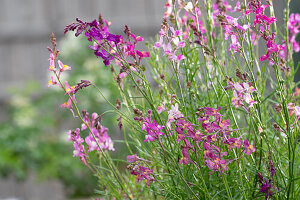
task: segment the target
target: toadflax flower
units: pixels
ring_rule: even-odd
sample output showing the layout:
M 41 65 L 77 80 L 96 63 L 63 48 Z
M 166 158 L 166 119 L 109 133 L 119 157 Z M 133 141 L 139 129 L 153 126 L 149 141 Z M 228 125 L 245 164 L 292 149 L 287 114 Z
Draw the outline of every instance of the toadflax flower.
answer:
M 191 159 L 193 158 L 192 153 L 199 151 L 198 148 L 203 149 L 204 164 L 211 170 L 210 174 L 216 171 L 216 172 L 223 173 L 228 170 L 228 166 L 233 160 L 226 158 L 229 152 L 236 148 L 237 149 L 244 145 L 245 150 L 241 150 L 241 153 L 248 155 L 255 151 L 254 145 L 249 145 L 248 139 L 243 141 L 240 137 L 236 138 L 232 137 L 232 132 L 234 131 L 231 127 L 229 120 L 224 118 L 220 113 L 221 108 L 219 106 L 217 109 L 208 107 L 203 107 L 197 109 L 198 122 L 200 123 L 200 128 L 198 129 L 195 128 L 196 125 L 191 123 L 179 112 L 178 105 L 175 105 L 169 114 L 178 117 L 171 118 L 175 126 L 174 133 L 177 133 L 177 137 L 176 141 L 179 143 L 183 143 L 184 146 L 181 146 L 182 157 L 178 162 L 187 165 L 188 163 L 197 164 Z M 200 147 L 202 143 L 203 148 Z
M 148 111 L 148 116 L 144 119 L 142 127 L 142 130 L 146 130 L 147 134 L 144 141 L 153 141 L 159 137 L 159 136 L 165 134 L 162 131 L 162 129 L 165 127 L 161 125 L 158 125 L 154 119 L 151 122 L 151 110 Z
M 78 127 L 75 131 L 69 130 L 68 134 L 69 138 L 68 139 L 69 141 L 73 141 L 73 145 L 74 149 L 73 153 L 73 157 L 78 156 L 83 163 L 86 164 L 87 164 L 86 162 L 87 154 L 85 152 L 85 148 L 83 144 L 84 143 L 84 139 L 80 137 L 80 130 Z
M 105 150 L 109 150 L 114 151 L 113 143 L 107 132 L 109 130 L 108 129 L 100 124 L 100 118 L 97 113 L 93 113 L 91 119 L 89 117 L 89 113 L 85 111 L 83 111 L 83 119 L 85 123 L 82 124 L 81 129 L 82 130 L 89 129 L 89 134 L 85 139 L 85 141 L 88 146 L 87 150 L 88 152 L 96 150 L 97 151 Z
M 228 83 L 229 87 L 227 88 L 231 88 L 233 90 L 233 94 L 232 103 L 235 107 L 235 108 L 239 107 L 243 107 L 247 112 L 249 110 L 246 108 L 249 108 L 253 107 L 254 104 L 257 104 L 257 101 L 253 100 L 253 98 L 252 93 L 256 91 L 256 90 L 252 85 L 251 83 L 245 83 L 247 82 L 242 83 L 234 82 L 231 78 Z
M 134 174 L 137 182 L 138 182 L 142 180 L 145 180 L 145 182 L 148 186 L 154 181 L 156 180 L 153 177 L 153 169 L 150 169 L 146 167 L 140 166 L 138 164 L 136 165 L 135 166 L 131 168 L 131 172 L 130 172 L 133 176 Z
M 250 145 L 248 140 L 245 139 L 244 141 L 245 153 L 246 155 L 250 155 L 257 150 L 255 148 L 254 145 Z

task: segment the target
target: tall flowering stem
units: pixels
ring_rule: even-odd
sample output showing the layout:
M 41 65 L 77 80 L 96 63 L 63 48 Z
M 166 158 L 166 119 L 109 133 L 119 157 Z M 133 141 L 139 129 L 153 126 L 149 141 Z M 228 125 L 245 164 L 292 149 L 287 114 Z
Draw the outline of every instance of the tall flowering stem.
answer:
M 297 136 L 300 114 L 298 92 L 293 93 L 293 79 L 294 73 L 291 58 L 293 51 L 299 51 L 299 45 L 295 40 L 300 28 L 300 15 L 289 15 L 288 7 L 285 14 L 286 22 L 284 41 L 280 41 L 272 2 L 259 0 L 212 0 L 167 0 L 165 6 L 166 10 L 156 41 L 146 44 L 147 50 L 140 50 L 139 45 L 145 39 L 136 35 L 126 25 L 123 34 L 114 34 L 110 30 L 111 23 L 101 17 L 88 23 L 78 19 L 66 27 L 65 32 L 74 31 L 76 37 L 82 34 L 90 43 L 89 49 L 111 73 L 122 97 L 114 103 L 109 102 L 100 88 L 90 81 L 84 80 L 73 86 L 61 79 L 61 73 L 72 68 L 57 60 L 56 48 L 51 50 L 49 71 L 55 72 L 47 85 L 57 85 L 63 89 L 68 100 L 60 106 L 66 108 L 83 121 L 81 128 L 68 132 L 74 147 L 73 155 L 80 158 L 84 164 L 89 163 L 88 154 L 92 151 L 98 151 L 108 167 L 112 176 L 105 177 L 106 173 L 93 166 L 99 175 L 99 180 L 111 186 L 103 189 L 110 195 L 120 199 L 124 198 L 163 199 L 251 199 L 260 198 L 295 199 L 297 195 L 297 177 L 299 160 L 297 156 Z M 85 113 L 80 114 L 75 97 L 79 91 L 93 86 L 118 115 L 117 122 L 120 129 L 124 133 L 126 145 L 131 153 L 127 157 L 127 171 L 119 172 L 114 161 L 109 155 L 109 151 L 114 149 L 107 130 L 100 122 L 103 115 Z M 85 138 L 81 132 L 86 129 L 90 132 Z M 259 53 L 260 46 L 264 47 L 264 53 Z

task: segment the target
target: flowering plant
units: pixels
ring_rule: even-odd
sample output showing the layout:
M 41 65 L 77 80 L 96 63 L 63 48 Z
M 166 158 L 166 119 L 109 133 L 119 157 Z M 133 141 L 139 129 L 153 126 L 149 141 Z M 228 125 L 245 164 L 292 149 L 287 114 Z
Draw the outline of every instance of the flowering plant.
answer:
M 59 52 L 56 47 L 55 36 L 51 35 L 50 62 L 49 69 L 53 74 L 48 85 L 61 87 L 66 97 L 66 102 L 60 106 L 70 110 L 75 118 L 81 119 L 81 127 L 67 132 L 74 147 L 74 157 L 78 157 L 99 179 L 102 190 L 101 194 L 118 199 L 168 199 L 294 199 L 300 195 L 299 172 L 299 147 L 298 140 L 300 109 L 295 103 L 299 97 L 297 86 L 293 81 L 295 73 L 292 54 L 299 51 L 299 45 L 295 39 L 300 27 L 300 14 L 289 14 L 288 1 L 286 5 L 284 30 L 282 34 L 277 27 L 272 1 L 251 0 L 247 1 L 233 0 L 200 1 L 168 0 L 165 5 L 166 9 L 157 41 L 147 45 L 148 51 L 140 50 L 137 44 L 145 40 L 141 36 L 137 36 L 125 25 L 124 35 L 117 35 L 110 32 L 109 27 L 112 24 L 101 17 L 88 23 L 79 19 L 65 27 L 65 33 L 74 31 L 76 36 L 83 35 L 92 43 L 89 47 L 111 72 L 119 89 L 122 100 L 117 99 L 115 104 L 107 100 L 99 88 L 92 81 L 84 80 L 72 86 L 61 75 L 72 68 L 58 60 Z M 80 111 L 76 97 L 82 89 L 93 89 L 104 98 L 118 116 L 118 124 L 124 135 L 124 141 L 130 153 L 126 160 L 128 171 L 123 172 L 118 169 L 119 160 L 113 160 L 108 152 L 116 150 L 108 129 L 103 126 L 101 120 L 108 112 L 89 114 L 86 110 Z M 101 164 L 94 164 L 89 157 L 92 152 L 96 152 Z M 258 48 L 263 48 L 265 53 L 259 54 Z

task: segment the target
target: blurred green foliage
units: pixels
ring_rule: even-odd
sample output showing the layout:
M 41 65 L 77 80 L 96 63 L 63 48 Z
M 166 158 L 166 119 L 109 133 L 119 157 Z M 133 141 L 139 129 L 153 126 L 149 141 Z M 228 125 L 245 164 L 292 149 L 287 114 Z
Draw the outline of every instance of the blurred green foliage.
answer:
M 80 121 L 72 116 L 71 112 L 58 106 L 67 100 L 62 91 L 55 87 L 48 89 L 43 85 L 33 81 L 27 83 L 25 87 L 21 89 L 10 89 L 11 95 L 5 109 L 5 120 L 0 123 L 0 175 L 5 176 L 12 175 L 21 180 L 26 178 L 27 173 L 30 171 L 36 173 L 40 179 L 47 178 L 59 179 L 65 185 L 68 195 L 73 196 L 90 195 L 97 186 L 97 180 L 80 161 L 79 159 L 72 157 L 73 148 L 72 143 L 67 141 L 67 130 L 80 127 Z M 73 85 L 82 80 L 89 80 L 99 86 L 106 97 L 113 102 L 116 100 L 118 92 L 109 68 L 105 68 L 101 61 L 94 57 L 92 51 L 87 48 L 88 44 L 85 40 L 68 37 L 62 44 L 60 49 L 64 58 L 63 62 L 72 67 L 72 72 L 65 72 L 63 78 Z M 89 112 L 96 112 L 100 114 L 108 109 L 107 104 L 104 103 L 104 99 L 91 88 L 87 88 L 78 92 L 77 99 L 81 107 Z M 114 132 L 118 133 L 116 126 L 116 115 L 110 115 L 109 112 L 102 123 L 109 128 L 109 134 L 116 135 L 112 138 L 119 138 Z M 45 74 L 47 69 L 45 65 Z

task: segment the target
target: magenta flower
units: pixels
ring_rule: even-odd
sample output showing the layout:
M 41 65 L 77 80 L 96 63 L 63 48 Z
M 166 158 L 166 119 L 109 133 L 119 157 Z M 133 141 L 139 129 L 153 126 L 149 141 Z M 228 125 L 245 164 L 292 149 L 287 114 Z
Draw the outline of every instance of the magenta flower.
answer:
M 55 78 L 53 77 L 55 76 L 51 76 L 51 81 L 50 79 L 48 83 L 48 87 L 49 87 L 53 85 L 57 85 L 58 84 Z
M 243 107 L 247 112 L 248 110 L 245 105 L 246 102 L 248 105 L 247 107 L 250 108 L 254 106 L 254 104 L 257 104 L 257 101 L 254 101 L 252 95 L 253 92 L 257 90 L 251 85 L 253 84 L 249 83 L 241 83 L 235 82 L 232 80 L 231 79 L 228 83 L 229 87 L 227 88 L 232 88 L 233 90 L 233 92 L 232 105 L 236 107 L 235 108 L 239 107 Z
M 179 163 L 182 163 L 186 165 L 190 162 L 191 162 L 189 155 L 188 150 L 187 148 L 182 148 L 182 153 L 183 157 L 180 159 Z
M 69 130 L 68 135 L 69 136 L 68 140 L 73 141 L 73 145 L 74 149 L 73 153 L 73 157 L 77 157 L 78 156 L 83 163 L 86 164 L 87 164 L 86 161 L 87 156 L 85 152 L 85 148 L 83 144 L 82 143 L 84 142 L 83 138 L 80 137 L 80 130 L 78 127 L 75 131 Z
M 51 71 L 56 72 L 55 63 L 55 57 L 52 51 L 50 54 L 49 60 L 48 58 L 49 62 L 49 66 L 48 70 Z
M 142 128 L 142 130 L 146 130 L 147 134 L 144 141 L 153 141 L 159 137 L 159 136 L 164 134 L 164 133 L 160 131 L 164 128 L 164 126 L 158 125 L 154 119 L 153 119 L 151 123 L 151 118 L 147 117 L 144 122 Z
M 230 150 L 234 148 L 239 148 L 243 143 L 243 141 L 239 139 L 235 138 L 231 138 L 226 141 L 224 142 L 228 144 L 228 147 Z
M 245 154 L 249 156 L 250 155 L 257 150 L 255 148 L 253 145 L 249 145 L 249 143 L 247 139 L 245 139 L 244 142 Z
M 66 70 L 71 70 L 71 67 L 67 65 L 65 65 L 59 60 L 57 61 L 60 69 L 60 72 L 62 72 Z
M 103 150 L 107 150 L 114 151 L 113 143 L 107 132 L 109 130 L 100 124 L 100 119 L 97 113 L 93 113 L 90 120 L 89 113 L 84 111 L 83 112 L 83 117 L 82 117 L 84 122 L 86 122 L 81 125 L 81 130 L 91 129 L 92 132 L 89 131 L 89 134 L 85 139 L 86 144 L 88 145 L 87 150 L 88 152 L 96 150 L 97 151 L 101 151 L 100 148 Z
M 130 172 L 133 176 L 134 174 L 137 182 L 138 182 L 142 180 L 145 180 L 146 185 L 148 185 L 148 186 L 154 181 L 156 180 L 153 177 L 154 173 L 153 175 L 153 169 L 150 169 L 146 167 L 140 166 L 138 165 L 140 164 L 138 164 L 134 165 L 131 169 L 131 172 Z
M 272 199 L 272 197 L 273 193 L 272 188 L 274 188 L 273 184 L 272 183 L 272 179 L 269 179 L 269 180 L 262 175 L 262 174 L 258 172 L 257 174 L 259 183 L 261 184 L 260 191 L 258 191 L 265 194 L 265 198 L 266 200 L 268 199 Z
M 127 158 L 127 162 L 132 163 L 137 162 L 135 161 L 139 160 L 139 156 L 138 158 L 137 154 L 133 154 L 135 155 L 128 155 Z
M 73 94 L 75 90 L 75 86 L 69 86 L 68 82 L 66 80 L 65 82 L 65 86 L 66 94 Z
M 288 24 L 289 34 L 289 44 L 290 42 L 293 46 L 293 50 L 296 52 L 299 52 L 300 50 L 300 46 L 298 42 L 296 41 L 296 37 L 297 35 L 300 31 L 300 14 L 296 13 L 297 14 L 292 13 L 289 18 Z
M 229 50 L 233 49 L 233 54 L 241 51 L 242 48 L 240 44 L 237 40 L 237 39 L 236 35 L 231 35 L 231 42 L 232 42 L 229 48 Z

